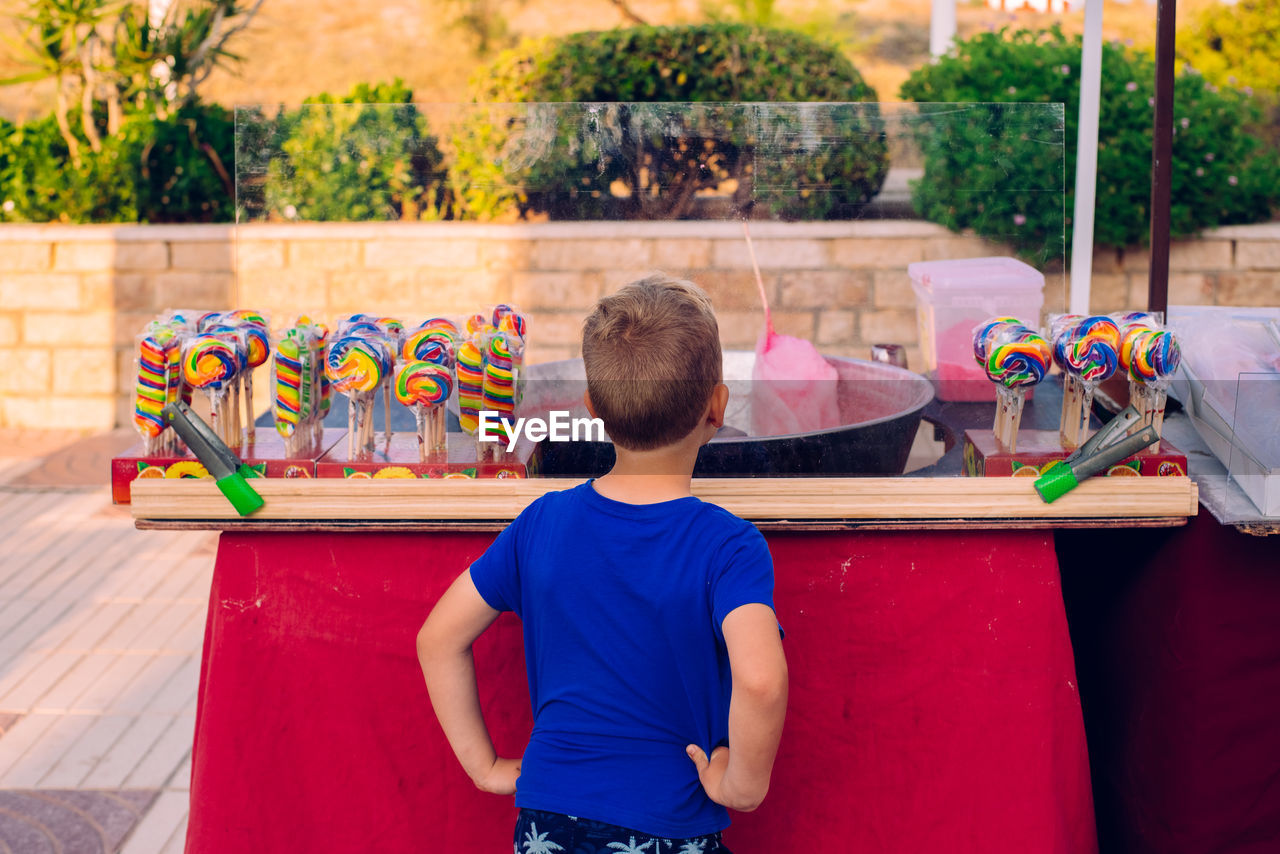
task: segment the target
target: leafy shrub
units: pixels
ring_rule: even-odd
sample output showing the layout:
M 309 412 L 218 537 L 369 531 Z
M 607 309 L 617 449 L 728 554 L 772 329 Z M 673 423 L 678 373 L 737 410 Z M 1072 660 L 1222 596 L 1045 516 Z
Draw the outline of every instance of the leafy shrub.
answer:
M 925 145 L 925 176 L 913 185 L 913 204 L 920 215 L 954 229 L 971 228 L 983 235 L 1009 242 L 1031 256 L 1060 257 L 1065 250 L 1062 234 L 1073 210 L 1081 43 L 1055 30 L 1048 32 L 985 33 L 959 43 L 947 57 L 916 70 L 900 90 L 904 99 L 922 102 L 1062 102 L 1065 108 L 1066 177 L 1066 220 L 1055 193 L 972 194 L 971 188 L 984 186 L 1044 187 L 1042 138 L 1020 122 L 1008 127 L 995 120 L 986 133 L 975 132 L 958 144 L 939 138 Z M 1276 154 L 1243 129 L 1258 115 L 1254 104 L 1238 93 L 1218 90 L 1196 74 L 1183 73 L 1176 78 L 1171 217 L 1171 234 L 1184 237 L 1208 226 L 1265 220 L 1278 200 L 1280 170 Z M 1103 54 L 1095 223 L 1095 242 L 1118 247 L 1146 242 L 1149 236 L 1150 181 L 1155 69 L 1151 57 L 1108 43 Z
M 128 117 L 117 136 L 104 136 L 96 153 L 81 136 L 79 163 L 75 162 L 53 115 L 20 125 L 0 121 L 0 221 L 89 223 L 94 222 L 205 222 L 229 220 L 233 192 L 230 177 L 219 174 L 231 168 L 233 148 L 231 123 L 224 110 L 215 106 L 190 105 L 161 121 L 138 113 Z M 73 115 L 72 130 L 80 128 L 79 115 Z
M 779 218 L 806 219 L 846 216 L 878 193 L 887 171 L 887 143 L 875 104 L 819 110 L 752 105 L 744 102 L 874 102 L 877 96 L 843 55 L 798 33 L 726 24 L 673 27 L 645 27 L 581 33 L 529 43 L 500 56 L 476 77 L 476 100 L 491 103 L 533 103 L 528 107 L 480 109 L 454 140 L 458 156 L 451 178 L 462 216 L 479 219 L 548 214 L 554 218 L 677 218 L 689 216 L 698 195 L 732 194 L 732 208 L 741 214 L 757 201 Z M 541 108 L 537 102 L 584 102 L 580 107 Z M 625 107 L 617 102 L 660 102 L 652 107 Z
M 1203 10 L 1199 16 L 1178 34 L 1178 54 L 1210 82 L 1221 87 L 1250 88 L 1260 93 L 1280 93 L 1280 0 L 1240 0 L 1233 5 L 1215 4 Z
M 230 114 L 221 106 L 197 104 L 182 107 L 164 121 L 155 121 L 140 115 L 127 120 L 123 129 L 123 144 L 136 175 L 136 205 L 140 222 L 158 223 L 199 222 L 225 222 L 230 220 L 234 197 L 234 126 Z
M 49 116 L 18 125 L 0 119 L 0 222 L 136 222 L 135 183 L 131 178 L 128 161 L 122 155 L 122 146 L 115 140 L 105 141 L 102 152 L 85 151 L 78 166 L 73 163 L 54 116 Z
M 1178 33 L 1177 43 L 1179 56 L 1215 86 L 1236 88 L 1260 102 L 1264 118 L 1255 130 L 1268 139 L 1272 147 L 1280 148 L 1280 49 L 1280 0 L 1242 0 L 1232 5 L 1214 4 L 1206 9 Z
M 272 124 L 258 114 L 246 115 L 240 126 L 249 131 L 241 141 L 240 152 L 249 164 L 265 150 L 270 161 L 257 170 L 266 178 L 258 193 L 251 177 L 244 196 L 248 216 L 315 221 L 361 221 L 438 219 L 447 211 L 443 156 L 420 111 L 411 104 L 412 93 L 399 79 L 390 84 L 358 85 L 349 95 L 339 98 L 326 94 L 308 99 L 300 109 L 282 112 Z

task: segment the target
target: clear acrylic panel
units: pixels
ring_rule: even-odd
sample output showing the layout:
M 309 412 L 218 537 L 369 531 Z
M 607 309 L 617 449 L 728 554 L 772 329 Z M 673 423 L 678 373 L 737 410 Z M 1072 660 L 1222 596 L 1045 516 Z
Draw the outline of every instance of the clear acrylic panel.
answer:
M 718 250 L 708 259 L 671 272 L 694 280 L 725 275 L 714 266 L 727 253 L 739 282 L 748 268 L 747 227 L 765 235 L 774 252 L 766 263 L 767 288 L 779 297 L 781 277 L 813 266 L 797 259 L 793 271 L 780 244 L 813 239 L 770 228 L 769 223 L 825 222 L 838 232 L 839 223 L 925 218 L 1014 248 L 1021 259 L 1046 275 L 1043 316 L 1023 318 L 1030 326 L 1065 308 L 1065 120 L 1058 104 L 689 103 L 540 103 L 407 105 L 315 104 L 292 107 L 243 107 L 236 109 L 236 207 L 238 224 L 444 221 L 455 238 L 467 223 L 683 222 L 680 238 L 711 240 Z M 803 376 L 775 377 L 766 392 L 747 341 L 725 354 L 725 378 L 732 392 L 726 427 L 704 452 L 698 473 L 745 475 L 893 475 L 909 466 L 930 474 L 960 474 L 960 432 L 971 423 L 934 427 L 920 416 L 937 417 L 932 385 L 921 375 L 869 361 L 870 344 L 899 343 L 882 337 L 860 343 L 860 353 L 822 351 L 831 370 L 827 420 L 773 418 L 783 410 L 810 407 L 814 381 Z M 823 313 L 839 312 L 851 329 L 872 329 L 882 318 L 914 313 L 911 287 L 904 258 L 884 271 L 849 274 L 865 283 L 808 310 L 813 319 L 808 339 L 817 339 Z M 553 406 L 577 410 L 585 384 L 581 359 L 531 359 L 524 369 L 522 414 Z M 292 314 L 405 311 L 402 300 L 388 306 L 386 274 L 364 286 L 358 269 L 327 280 L 328 304 L 291 306 Z M 557 455 L 573 453 L 558 474 L 591 474 L 613 456 L 608 443 L 573 443 L 575 448 L 546 446 L 544 471 L 556 474 Z M 460 314 L 457 305 L 432 305 L 432 293 L 465 293 L 476 276 L 459 270 L 456 282 L 443 282 L 437 269 L 434 290 L 415 300 L 406 328 L 436 314 Z M 643 242 L 618 240 L 619 252 L 593 274 L 608 284 L 652 265 L 649 249 L 630 256 L 626 247 Z M 941 232 L 925 232 L 929 260 L 980 255 L 987 244 L 951 240 Z M 586 313 L 557 309 L 544 319 L 529 311 L 530 342 L 536 342 L 541 328 L 572 329 Z M 721 316 L 721 333 L 759 303 L 746 283 L 747 295 Z M 393 409 L 392 428 L 412 429 L 413 415 Z M 478 288 L 473 311 L 485 311 L 495 301 Z M 512 240 L 537 242 L 538 232 L 526 230 Z M 822 271 L 828 284 L 843 274 L 833 266 Z M 340 403 L 331 414 L 336 426 L 346 424 Z M 240 298 L 253 300 L 255 291 L 242 285 Z M 928 465 L 946 448 L 942 464 Z M 576 352 L 576 341 L 557 345 Z
M 1277 415 L 1280 411 L 1280 373 L 1270 372 L 1240 373 L 1235 390 L 1235 405 L 1228 472 L 1232 479 L 1249 498 L 1265 518 L 1280 519 L 1280 431 L 1277 424 Z

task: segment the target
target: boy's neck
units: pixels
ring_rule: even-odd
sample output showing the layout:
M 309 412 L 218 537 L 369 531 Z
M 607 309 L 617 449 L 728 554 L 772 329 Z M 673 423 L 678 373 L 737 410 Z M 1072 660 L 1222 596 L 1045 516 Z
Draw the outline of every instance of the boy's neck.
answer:
M 648 451 L 632 451 L 615 447 L 616 461 L 609 473 L 596 479 L 593 484 L 596 492 L 610 499 L 629 504 L 649 504 L 691 496 L 691 478 L 700 443 L 686 440 L 676 444 Z

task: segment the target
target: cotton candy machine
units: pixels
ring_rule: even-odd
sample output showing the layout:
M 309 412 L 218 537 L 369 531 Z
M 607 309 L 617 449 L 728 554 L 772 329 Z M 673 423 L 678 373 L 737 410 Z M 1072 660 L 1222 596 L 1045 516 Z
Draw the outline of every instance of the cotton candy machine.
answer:
M 729 351 L 724 354 L 724 375 L 731 394 L 724 429 L 700 451 L 695 476 L 834 476 L 902 474 L 923 410 L 934 396 L 932 384 L 923 377 L 900 368 L 863 360 L 830 356 L 825 357 L 838 373 L 837 401 L 842 423 L 836 427 L 805 433 L 771 436 L 750 436 L 753 351 Z M 582 360 L 576 359 L 532 365 L 526 371 L 527 388 L 523 413 L 568 409 L 572 418 L 588 416 L 581 400 L 586 386 Z M 543 442 L 541 473 L 545 476 L 593 476 L 605 473 L 615 460 L 612 443 L 593 441 L 552 442 Z

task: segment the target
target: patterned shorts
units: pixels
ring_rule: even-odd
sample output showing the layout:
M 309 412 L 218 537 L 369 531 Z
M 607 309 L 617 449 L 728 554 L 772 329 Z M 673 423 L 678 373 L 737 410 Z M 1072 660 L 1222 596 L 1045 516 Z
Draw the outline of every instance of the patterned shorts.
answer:
M 723 844 L 719 833 L 684 839 L 662 838 L 601 822 L 559 814 L 521 808 L 515 828 L 513 854 L 623 854 L 732 854 Z

